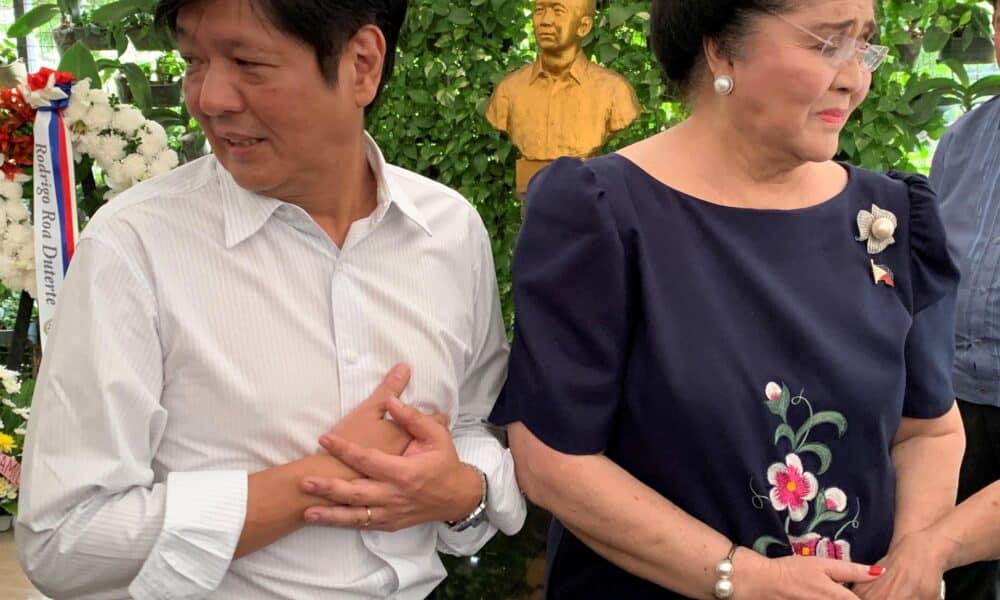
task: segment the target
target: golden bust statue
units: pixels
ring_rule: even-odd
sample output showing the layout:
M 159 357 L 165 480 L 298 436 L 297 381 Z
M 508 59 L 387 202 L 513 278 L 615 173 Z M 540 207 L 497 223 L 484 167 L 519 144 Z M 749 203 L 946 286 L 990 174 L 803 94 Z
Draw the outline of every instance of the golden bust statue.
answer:
M 582 40 L 592 31 L 596 9 L 596 0 L 536 0 L 533 18 L 538 57 L 535 62 L 508 75 L 498 85 L 489 102 L 486 117 L 493 127 L 508 134 L 523 158 L 518 163 L 518 192 L 523 193 L 531 176 L 550 161 L 561 156 L 589 157 L 596 154 L 612 134 L 625 128 L 638 117 L 640 108 L 634 91 L 623 77 L 590 61 L 581 48 Z

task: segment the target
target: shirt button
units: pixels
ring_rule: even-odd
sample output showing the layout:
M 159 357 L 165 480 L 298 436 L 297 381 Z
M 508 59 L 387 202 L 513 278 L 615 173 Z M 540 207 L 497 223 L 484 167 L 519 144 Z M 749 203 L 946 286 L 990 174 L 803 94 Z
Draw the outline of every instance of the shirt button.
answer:
M 348 364 L 353 365 L 357 363 L 359 359 L 359 356 L 357 352 L 352 350 L 348 350 L 344 352 L 344 359 Z

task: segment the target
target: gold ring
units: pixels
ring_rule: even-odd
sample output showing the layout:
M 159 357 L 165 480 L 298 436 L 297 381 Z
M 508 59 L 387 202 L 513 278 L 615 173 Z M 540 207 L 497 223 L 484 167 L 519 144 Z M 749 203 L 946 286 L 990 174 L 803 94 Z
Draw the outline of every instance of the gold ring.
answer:
M 372 522 L 373 517 L 373 513 L 371 508 L 366 506 L 367 520 L 362 524 L 362 528 L 366 528 L 370 526 Z

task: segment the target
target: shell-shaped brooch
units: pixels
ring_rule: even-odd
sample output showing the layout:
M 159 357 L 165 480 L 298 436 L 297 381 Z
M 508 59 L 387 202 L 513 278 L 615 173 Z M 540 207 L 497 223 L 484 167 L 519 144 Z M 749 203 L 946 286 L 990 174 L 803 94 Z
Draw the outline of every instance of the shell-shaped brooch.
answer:
M 871 212 L 862 210 L 857 214 L 857 220 L 860 236 L 856 239 L 860 242 L 867 242 L 867 252 L 873 255 L 881 253 L 889 246 L 895 243 L 894 234 L 898 225 L 897 217 L 892 212 L 884 210 L 873 204 Z

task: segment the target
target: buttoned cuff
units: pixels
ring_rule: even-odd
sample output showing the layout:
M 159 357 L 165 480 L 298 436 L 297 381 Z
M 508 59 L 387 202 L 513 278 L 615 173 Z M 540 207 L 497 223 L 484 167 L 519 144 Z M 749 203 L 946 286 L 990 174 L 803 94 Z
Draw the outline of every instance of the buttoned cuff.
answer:
M 168 478 L 164 526 L 151 552 L 139 574 L 129 587 L 129 594 L 136 599 L 166 600 L 206 598 L 220 585 L 230 565 L 245 522 L 247 500 L 248 476 L 245 471 L 171 473 Z
M 438 524 L 439 550 L 451 554 L 470 555 L 481 549 L 498 530 L 507 535 L 515 535 L 524 524 L 527 512 L 525 500 L 517 485 L 512 455 L 494 438 L 486 436 L 471 438 L 458 438 L 454 440 L 460 461 L 476 466 L 486 474 L 488 482 L 487 520 L 481 524 L 461 532 L 455 532 L 444 524 Z

